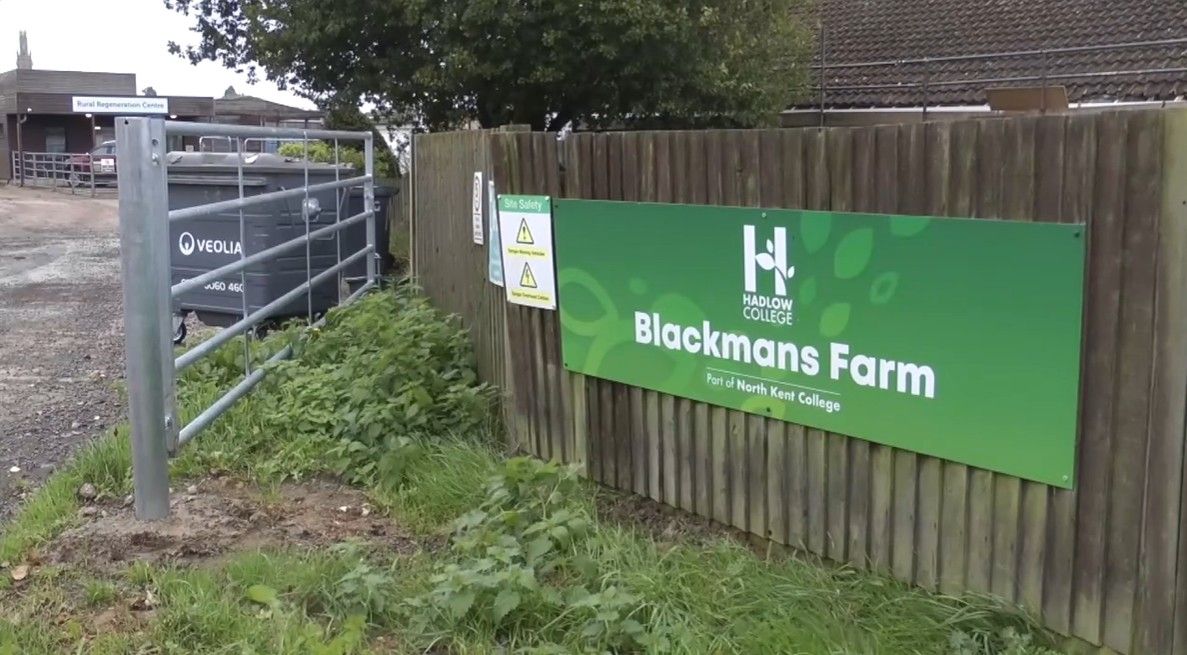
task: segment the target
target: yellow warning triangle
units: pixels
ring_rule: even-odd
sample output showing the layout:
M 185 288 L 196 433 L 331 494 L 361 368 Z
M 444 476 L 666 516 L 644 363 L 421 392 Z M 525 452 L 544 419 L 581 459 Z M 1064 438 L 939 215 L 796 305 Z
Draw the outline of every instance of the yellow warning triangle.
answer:
M 525 263 L 520 280 L 520 286 L 526 288 L 537 288 L 537 282 L 528 264 Z
M 530 245 L 534 244 L 534 240 L 527 223 L 526 224 L 526 219 L 521 219 L 521 223 L 519 227 L 516 239 L 516 243 Z

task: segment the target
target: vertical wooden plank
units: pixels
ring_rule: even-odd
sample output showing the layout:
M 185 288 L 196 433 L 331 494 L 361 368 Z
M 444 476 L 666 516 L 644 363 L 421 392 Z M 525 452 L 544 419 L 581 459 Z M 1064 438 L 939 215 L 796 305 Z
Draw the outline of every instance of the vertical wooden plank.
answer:
M 965 578 L 967 587 L 974 591 L 989 592 L 991 588 L 993 551 L 993 529 L 994 511 L 993 474 L 981 469 L 973 469 L 970 474 L 968 489 L 967 549 Z M 976 176 L 973 215 L 984 218 L 1001 218 L 1001 179 L 1003 160 L 1004 120 L 992 119 L 977 122 L 977 145 L 975 166 Z
M 565 391 L 565 373 L 563 368 L 560 338 L 559 313 L 546 311 L 542 316 L 546 332 L 545 339 L 545 359 L 548 394 L 552 459 L 567 463 L 566 445 L 570 440 L 566 418 L 571 409 Z M 561 175 L 558 149 L 562 146 L 557 142 L 554 134 L 542 133 L 535 136 L 537 140 L 535 150 L 543 164 L 545 191 L 550 197 L 560 197 L 563 193 L 561 186 Z
M 968 547 L 966 526 L 967 512 L 967 503 L 968 469 L 963 465 L 945 461 L 942 468 L 943 488 L 941 515 L 942 534 L 939 567 L 939 590 L 945 593 L 955 594 L 964 590 L 965 580 L 965 555 Z
M 729 435 L 728 412 L 722 407 L 711 407 L 710 411 L 711 437 L 711 482 L 713 510 L 712 515 L 714 520 L 727 525 L 731 522 L 732 503 L 730 499 L 729 460 L 728 451 Z
M 633 446 L 634 434 L 632 428 L 631 391 L 627 385 L 615 383 L 613 387 L 615 426 L 613 437 L 616 478 L 612 482 L 617 488 L 627 490 L 632 489 L 635 469 L 633 458 Z M 622 200 L 624 192 L 624 134 L 620 132 L 611 132 L 601 136 L 606 142 L 606 157 L 607 181 L 605 198 L 612 200 Z
M 918 466 L 916 545 L 915 581 L 924 588 L 932 590 L 938 589 L 940 561 L 940 522 L 944 489 L 943 480 L 943 463 L 935 457 L 919 457 Z M 946 122 L 932 122 L 924 126 L 925 205 L 926 214 L 940 216 L 949 214 L 951 124 Z M 952 546 L 963 548 L 964 544 Z
M 893 538 L 891 568 L 893 575 L 900 580 L 909 581 L 914 580 L 915 553 L 914 549 L 916 513 L 917 463 L 918 458 L 912 453 L 904 451 L 895 451 L 893 488 L 894 504 L 892 523 Z
M 766 516 L 767 512 L 766 447 L 766 437 L 768 429 L 768 419 L 751 414 L 747 419 L 747 505 L 748 509 L 747 528 L 751 533 L 765 537 L 767 536 Z
M 1047 526 L 1047 554 L 1044 574 L 1042 616 L 1045 624 L 1060 634 L 1071 634 L 1071 614 L 1076 536 L 1076 498 L 1078 490 L 1054 489 L 1050 490 L 1049 512 Z M 1091 212 L 1095 161 L 1095 144 L 1094 117 L 1081 115 L 1071 115 L 1066 118 L 1065 133 L 1062 195 L 1059 218 L 1060 222 L 1073 223 L 1087 223 Z M 1084 380 L 1082 375 L 1080 398 L 1084 399 Z M 1083 335 L 1081 350 L 1085 351 L 1086 339 Z M 1081 420 L 1080 431 L 1084 428 Z
M 677 492 L 675 506 L 690 512 L 695 510 L 694 497 L 694 470 L 695 428 L 693 417 L 693 401 L 680 397 L 676 402 L 676 413 L 675 450 L 671 453 L 674 457 Z M 689 131 L 669 132 L 669 157 L 671 172 L 669 182 L 671 189 L 670 202 L 685 203 L 690 201 L 693 186 L 698 186 L 691 180 L 691 159 L 699 159 L 699 155 L 690 151 Z
M 565 402 L 562 393 L 560 355 L 559 351 L 560 347 L 556 312 L 538 311 L 537 315 L 541 323 L 542 349 L 542 359 L 540 363 L 543 388 L 547 392 L 538 402 L 546 403 L 545 413 L 547 420 L 544 437 L 548 459 L 560 462 L 565 462 L 564 443 L 566 436 L 564 420 Z
M 782 444 L 783 454 L 783 473 L 778 480 L 783 486 L 784 507 L 782 513 L 785 523 L 783 542 L 801 549 L 807 549 L 807 518 L 806 453 L 805 430 L 803 426 L 789 423 L 783 426 Z M 780 141 L 778 148 L 781 174 L 777 181 L 783 197 L 777 201 L 779 206 L 798 209 L 806 207 L 805 192 L 805 149 L 802 130 L 778 130 Z M 778 456 L 772 451 L 769 461 L 778 466 Z M 773 474 L 768 466 L 768 475 Z
M 724 190 L 725 166 L 723 158 L 723 130 L 712 130 L 705 133 L 704 139 L 706 168 L 705 187 L 706 204 L 717 205 L 723 204 Z
M 587 377 L 579 374 L 570 374 L 570 394 L 573 410 L 572 414 L 573 426 L 573 462 L 578 465 L 580 473 L 586 477 L 590 477 L 589 470 L 590 459 L 588 449 L 588 425 L 589 417 L 587 401 Z
M 827 554 L 827 534 L 829 530 L 826 507 L 828 499 L 827 476 L 826 436 L 821 430 L 808 429 L 804 431 L 806 509 L 806 544 L 809 550 L 820 555 Z M 832 153 L 827 144 L 827 131 L 822 129 L 811 129 L 802 131 L 804 144 L 805 203 L 807 209 L 825 210 L 830 207 L 830 186 L 832 179 L 829 173 L 829 160 Z
M 626 201 L 636 201 L 640 200 L 641 178 L 640 172 L 641 164 L 640 141 L 640 134 L 636 132 L 628 132 L 621 135 L 621 156 L 622 168 L 620 198 Z
M 694 448 L 695 427 L 693 419 L 693 408 L 694 402 L 685 398 L 678 398 L 676 408 L 677 420 L 676 424 L 677 458 L 676 466 L 678 478 L 678 500 L 677 507 L 690 512 L 695 512 L 694 495 L 694 481 L 693 472 L 694 464 L 692 455 Z
M 630 401 L 630 388 L 623 384 L 614 384 L 614 401 L 616 452 L 616 467 L 617 475 L 615 486 L 620 489 L 627 490 L 632 489 L 634 470 L 634 465 L 632 459 L 632 417 Z
M 780 187 L 782 191 L 782 199 L 778 204 L 782 207 L 798 209 L 805 207 L 805 192 L 804 169 L 805 156 L 803 141 L 804 130 L 780 130 L 776 132 L 780 137 L 779 153 L 781 160 L 781 170 Z
M 751 415 L 747 419 L 744 467 L 735 466 L 735 472 L 745 472 L 746 486 L 747 530 L 757 535 L 766 536 L 766 427 L 767 421 L 763 417 Z M 762 206 L 762 162 L 760 130 L 746 130 L 737 133 L 739 137 L 738 174 L 740 196 L 738 204 L 753 207 Z
M 994 507 L 993 475 L 984 469 L 973 469 L 970 473 L 968 492 L 969 505 L 967 527 L 967 539 L 968 543 L 966 561 L 965 585 L 969 590 L 987 594 L 991 590 L 992 537 L 992 527 Z
M 934 457 L 920 457 L 918 461 L 918 478 L 916 508 L 916 549 L 915 580 L 918 585 L 933 592 L 938 586 L 939 558 L 939 538 L 942 494 L 944 490 L 942 476 L 942 462 Z
M 727 455 L 727 473 L 729 480 L 730 517 L 732 526 L 742 530 L 747 530 L 748 513 L 746 504 L 747 490 L 747 481 L 745 476 L 747 433 L 746 427 L 747 415 L 737 411 L 727 411 L 729 425 Z
M 847 509 L 848 561 L 858 568 L 865 568 L 870 560 L 869 545 L 872 465 L 871 460 L 871 444 L 866 440 L 850 438 L 848 442 L 849 467 L 848 472 L 849 484 Z M 872 127 L 855 129 L 852 133 L 852 160 L 849 207 L 856 212 L 874 212 L 877 208 L 876 179 L 876 129 Z
M 662 485 L 662 426 L 660 394 L 646 389 L 643 393 L 647 426 L 647 445 L 646 449 L 647 465 L 647 496 L 658 502 L 662 502 L 663 498 Z
M 943 494 L 941 503 L 941 527 L 939 573 L 939 589 L 946 593 L 956 593 L 964 590 L 966 571 L 966 556 L 969 547 L 967 526 L 969 502 L 968 493 L 969 471 L 967 466 L 953 462 L 943 462 Z M 976 155 L 978 131 L 976 122 L 953 123 L 950 138 L 947 213 L 952 216 L 967 217 L 973 215 L 976 198 Z
M 618 457 L 616 435 L 618 424 L 615 408 L 616 388 L 617 384 L 603 379 L 599 385 L 599 405 L 601 434 L 599 436 L 602 467 L 602 483 L 611 486 L 616 486 L 618 479 Z
M 631 416 L 630 436 L 631 442 L 631 482 L 630 489 L 640 495 L 647 495 L 646 433 L 647 427 L 644 402 L 644 389 L 631 386 L 629 390 L 629 400 Z
M 1146 653 L 1173 652 L 1176 603 L 1187 609 L 1182 598 L 1176 599 L 1176 574 L 1183 577 L 1187 572 L 1177 568 L 1181 523 L 1187 522 L 1187 508 L 1181 504 L 1184 460 L 1184 399 L 1187 394 L 1187 220 L 1187 116 L 1181 112 L 1145 113 L 1145 118 L 1134 125 L 1148 138 L 1141 140 L 1148 148 L 1136 150 L 1146 158 L 1155 158 L 1159 176 L 1157 183 L 1160 216 L 1157 222 L 1153 360 L 1148 452 L 1145 467 L 1145 497 L 1135 616 L 1134 651 Z M 1148 145 L 1157 138 L 1158 146 L 1149 149 Z M 1154 188 L 1155 180 L 1146 182 Z
M 643 390 L 641 394 L 645 427 L 642 436 L 642 448 L 645 491 L 640 492 L 657 501 L 662 501 L 661 473 L 660 473 L 662 444 L 662 435 L 659 394 L 650 390 Z M 629 135 L 628 140 L 637 160 L 637 185 L 626 184 L 624 193 L 630 193 L 632 188 L 637 189 L 634 199 L 641 201 L 654 201 L 656 196 L 656 167 L 655 132 L 641 132 Z
M 875 444 L 871 446 L 870 462 L 870 512 L 868 549 L 871 568 L 881 571 L 890 572 L 892 535 L 891 522 L 893 502 L 894 448 Z M 875 212 L 892 214 L 899 212 L 899 139 L 897 126 L 891 125 L 875 127 Z
M 1085 118 L 1094 124 L 1089 136 L 1095 138 L 1093 209 L 1089 214 L 1085 319 L 1078 471 L 1072 621 L 1073 635 L 1094 644 L 1101 644 L 1105 553 L 1107 539 L 1109 482 L 1115 408 L 1113 381 L 1117 373 L 1117 344 L 1119 324 L 1124 197 L 1116 181 L 1126 175 L 1124 151 L 1127 127 L 1118 112 Z
M 846 561 L 848 517 L 849 469 L 849 438 L 831 433 L 827 439 L 827 499 L 826 506 L 828 530 L 828 556 L 837 561 Z M 827 133 L 829 188 L 829 208 L 834 211 L 851 211 L 853 191 L 853 134 L 855 130 L 851 128 L 830 128 Z
M 695 512 L 703 516 L 713 517 L 712 478 L 712 427 L 710 421 L 710 405 L 703 403 L 695 403 L 693 410 L 695 445 L 690 455 L 693 459 L 694 473 L 694 480 Z
M 1047 563 L 1048 511 L 1051 490 L 1047 485 L 1025 480 L 1022 487 L 1018 581 L 1018 595 L 1020 603 L 1037 615 L 1043 608 L 1043 582 Z M 1050 222 L 1057 222 L 1062 214 L 1066 117 L 1055 115 L 1037 118 L 1034 145 L 1035 168 L 1034 173 L 1034 209 L 1029 219 Z
M 787 543 L 800 549 L 807 550 L 809 528 L 808 515 L 807 444 L 804 426 L 796 424 L 787 424 L 786 454 L 787 472 L 786 476 L 787 494 Z
M 997 475 L 994 482 L 993 562 L 991 588 L 994 593 L 1010 601 L 1017 600 L 1018 580 L 1021 500 L 1021 480 L 1009 476 Z M 1034 118 L 1019 118 L 1004 122 L 1001 206 L 1002 215 L 1009 220 L 1024 220 L 1032 217 L 1034 209 L 1034 155 L 1036 123 Z
M 705 131 L 691 131 L 683 133 L 685 144 L 684 152 L 686 157 L 686 180 L 685 193 L 683 201 L 694 204 L 706 204 L 707 198 L 707 185 L 706 181 L 707 169 L 705 150 Z
M 826 433 L 809 427 L 806 431 L 807 451 L 807 502 L 808 546 L 809 550 L 822 556 L 827 554 L 828 530 L 826 511 L 827 487 L 826 470 Z
M 894 463 L 891 570 L 896 578 L 912 582 L 915 578 L 916 525 L 919 457 L 911 452 L 896 450 L 894 454 Z M 927 169 L 925 165 L 925 148 L 924 125 L 920 124 L 898 126 L 899 142 L 897 147 L 899 156 L 898 184 L 899 190 L 899 213 L 918 215 L 925 213 L 927 206 Z
M 693 415 L 692 444 L 689 454 L 689 466 L 692 471 L 691 484 L 695 511 L 703 516 L 714 517 L 713 496 L 713 431 L 710 406 L 704 403 L 693 403 Z M 684 133 L 686 144 L 683 151 L 686 158 L 686 194 L 682 200 L 696 204 L 703 204 L 707 202 L 709 167 L 706 152 L 706 132 L 698 131 Z
M 600 396 L 600 386 L 602 381 L 597 378 L 587 377 L 585 386 L 586 396 L 586 408 L 588 428 L 587 433 L 587 468 L 590 479 L 601 483 L 604 478 L 601 453 L 602 447 L 601 436 L 602 432 L 601 421 L 602 421 Z
M 654 136 L 655 150 L 655 169 L 656 177 L 655 188 L 656 194 L 655 201 L 660 202 L 672 202 L 672 182 L 673 178 L 672 163 L 670 148 L 671 132 L 656 132 Z
M 1124 178 L 1125 208 L 1124 248 L 1121 296 L 1121 322 L 1118 376 L 1115 381 L 1117 405 L 1109 511 L 1110 528 L 1106 554 L 1103 644 L 1120 652 L 1130 647 L 1133 630 L 1145 464 L 1149 433 L 1150 391 L 1153 365 L 1151 343 L 1153 337 L 1155 269 L 1158 219 L 1161 201 L 1158 191 L 1161 162 L 1154 154 L 1162 148 L 1161 137 L 1154 114 L 1146 112 L 1127 112 L 1128 134 L 1125 153 L 1127 174 Z
M 660 394 L 662 445 L 660 457 L 663 495 L 663 502 L 672 506 L 677 506 L 678 500 L 678 459 L 676 441 L 677 420 L 676 415 L 676 397 L 666 394 Z
M 788 483 L 790 476 L 786 450 L 786 435 L 788 424 L 784 421 L 772 419 L 767 421 L 766 444 L 766 508 L 767 508 L 765 537 L 779 543 L 787 544 L 788 518 Z

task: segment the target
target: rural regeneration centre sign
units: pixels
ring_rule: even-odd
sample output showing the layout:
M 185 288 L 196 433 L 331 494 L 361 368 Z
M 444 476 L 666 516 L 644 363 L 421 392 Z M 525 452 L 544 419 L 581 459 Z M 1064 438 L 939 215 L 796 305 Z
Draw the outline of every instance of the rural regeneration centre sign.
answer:
M 564 365 L 577 372 L 864 439 L 1070 489 L 1073 480 L 1077 426 L 1084 249 L 1084 226 L 828 212 L 556 199 L 553 204 Z
M 108 114 L 169 114 L 168 98 L 162 97 L 110 97 L 72 96 L 72 108 L 74 113 Z

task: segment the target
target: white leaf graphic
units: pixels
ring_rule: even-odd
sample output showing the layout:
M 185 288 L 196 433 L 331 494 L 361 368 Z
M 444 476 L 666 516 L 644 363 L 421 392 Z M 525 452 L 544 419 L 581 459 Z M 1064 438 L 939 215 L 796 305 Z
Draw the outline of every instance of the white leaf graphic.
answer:
M 773 256 L 768 253 L 758 253 L 755 259 L 757 264 L 764 270 L 771 270 L 775 268 L 775 262 Z
M 766 242 L 766 251 L 773 254 L 775 249 L 774 246 L 773 242 L 771 239 L 767 239 Z

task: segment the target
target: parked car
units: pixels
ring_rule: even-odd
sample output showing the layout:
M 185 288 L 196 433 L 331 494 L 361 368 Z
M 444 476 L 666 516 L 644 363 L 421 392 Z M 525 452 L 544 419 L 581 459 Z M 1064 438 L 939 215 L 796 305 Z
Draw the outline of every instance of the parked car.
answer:
M 116 164 L 116 142 L 108 139 L 88 152 L 72 155 L 71 160 L 72 168 L 71 183 L 77 185 L 86 185 L 90 182 L 89 177 L 93 166 L 96 185 L 102 185 L 115 184 Z

